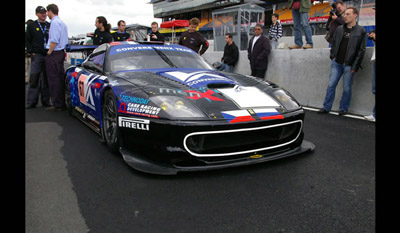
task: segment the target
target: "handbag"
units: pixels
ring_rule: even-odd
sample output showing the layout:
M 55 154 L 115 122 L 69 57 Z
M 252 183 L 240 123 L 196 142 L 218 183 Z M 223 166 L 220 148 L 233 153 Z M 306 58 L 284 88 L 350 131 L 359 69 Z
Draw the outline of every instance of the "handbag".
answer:
M 296 2 L 293 2 L 291 10 L 292 8 L 292 10 L 296 10 L 300 9 L 300 1 Z

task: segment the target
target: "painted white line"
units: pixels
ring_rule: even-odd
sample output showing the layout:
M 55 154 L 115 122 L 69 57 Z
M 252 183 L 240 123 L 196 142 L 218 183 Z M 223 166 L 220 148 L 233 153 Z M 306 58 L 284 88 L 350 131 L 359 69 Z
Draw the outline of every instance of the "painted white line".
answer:
M 343 117 L 347 117 L 357 119 L 369 121 L 362 116 L 352 114 L 348 113 L 349 114 L 343 115 Z M 301 106 L 304 107 L 302 108 L 306 110 L 318 112 L 319 110 L 320 109 L 316 108 Z M 339 113 L 338 112 L 330 111 L 329 114 L 335 115 L 339 115 Z

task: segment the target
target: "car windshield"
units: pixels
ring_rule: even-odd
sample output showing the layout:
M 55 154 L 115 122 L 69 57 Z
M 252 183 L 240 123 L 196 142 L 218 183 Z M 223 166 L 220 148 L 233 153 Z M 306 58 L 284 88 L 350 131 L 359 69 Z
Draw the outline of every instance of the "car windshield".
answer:
M 197 54 L 187 48 L 175 46 L 153 46 L 143 45 L 145 46 L 140 46 L 120 48 L 111 48 L 109 62 L 110 60 L 110 68 L 112 73 L 144 69 L 152 69 L 175 68 L 183 68 L 206 69 L 213 69 L 204 59 Z

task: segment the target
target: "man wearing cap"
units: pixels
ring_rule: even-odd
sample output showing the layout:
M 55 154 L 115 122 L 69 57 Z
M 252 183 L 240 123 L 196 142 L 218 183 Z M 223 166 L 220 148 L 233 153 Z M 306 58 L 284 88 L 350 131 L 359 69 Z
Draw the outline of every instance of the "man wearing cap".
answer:
M 67 27 L 63 21 L 58 17 L 58 6 L 54 4 L 47 5 L 47 11 L 48 15 L 51 20 L 51 26 L 49 32 L 49 39 L 47 43 L 48 52 L 46 58 L 46 67 L 48 78 L 50 93 L 52 104 L 51 110 L 62 110 L 66 109 L 65 100 L 64 66 L 65 54 L 64 50 L 68 42 L 68 34 Z
M 46 21 L 47 13 L 46 9 L 39 5 L 36 9 L 36 16 L 39 18 L 27 25 L 27 30 L 25 36 L 25 44 L 27 49 L 27 53 L 31 55 L 31 61 L 32 59 L 29 81 L 29 86 L 27 98 L 27 104 L 26 108 L 35 108 L 38 102 L 39 94 L 41 92 L 41 101 L 42 105 L 47 107 L 50 106 L 50 97 L 47 78 L 46 69 L 45 58 L 48 50 L 46 48 L 47 43 L 49 34 L 50 23 Z

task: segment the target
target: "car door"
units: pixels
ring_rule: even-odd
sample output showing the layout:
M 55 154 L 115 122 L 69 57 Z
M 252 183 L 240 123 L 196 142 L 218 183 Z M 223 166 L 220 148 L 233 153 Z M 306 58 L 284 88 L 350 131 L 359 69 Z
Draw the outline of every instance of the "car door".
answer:
M 104 51 L 90 55 L 89 57 L 82 65 L 83 68 L 81 72 L 78 73 L 77 81 L 77 87 L 80 105 L 79 107 L 85 112 L 89 114 L 89 117 L 95 117 L 98 121 L 101 111 L 101 100 L 100 91 L 106 77 L 103 74 L 103 65 L 104 63 L 105 51 Z

